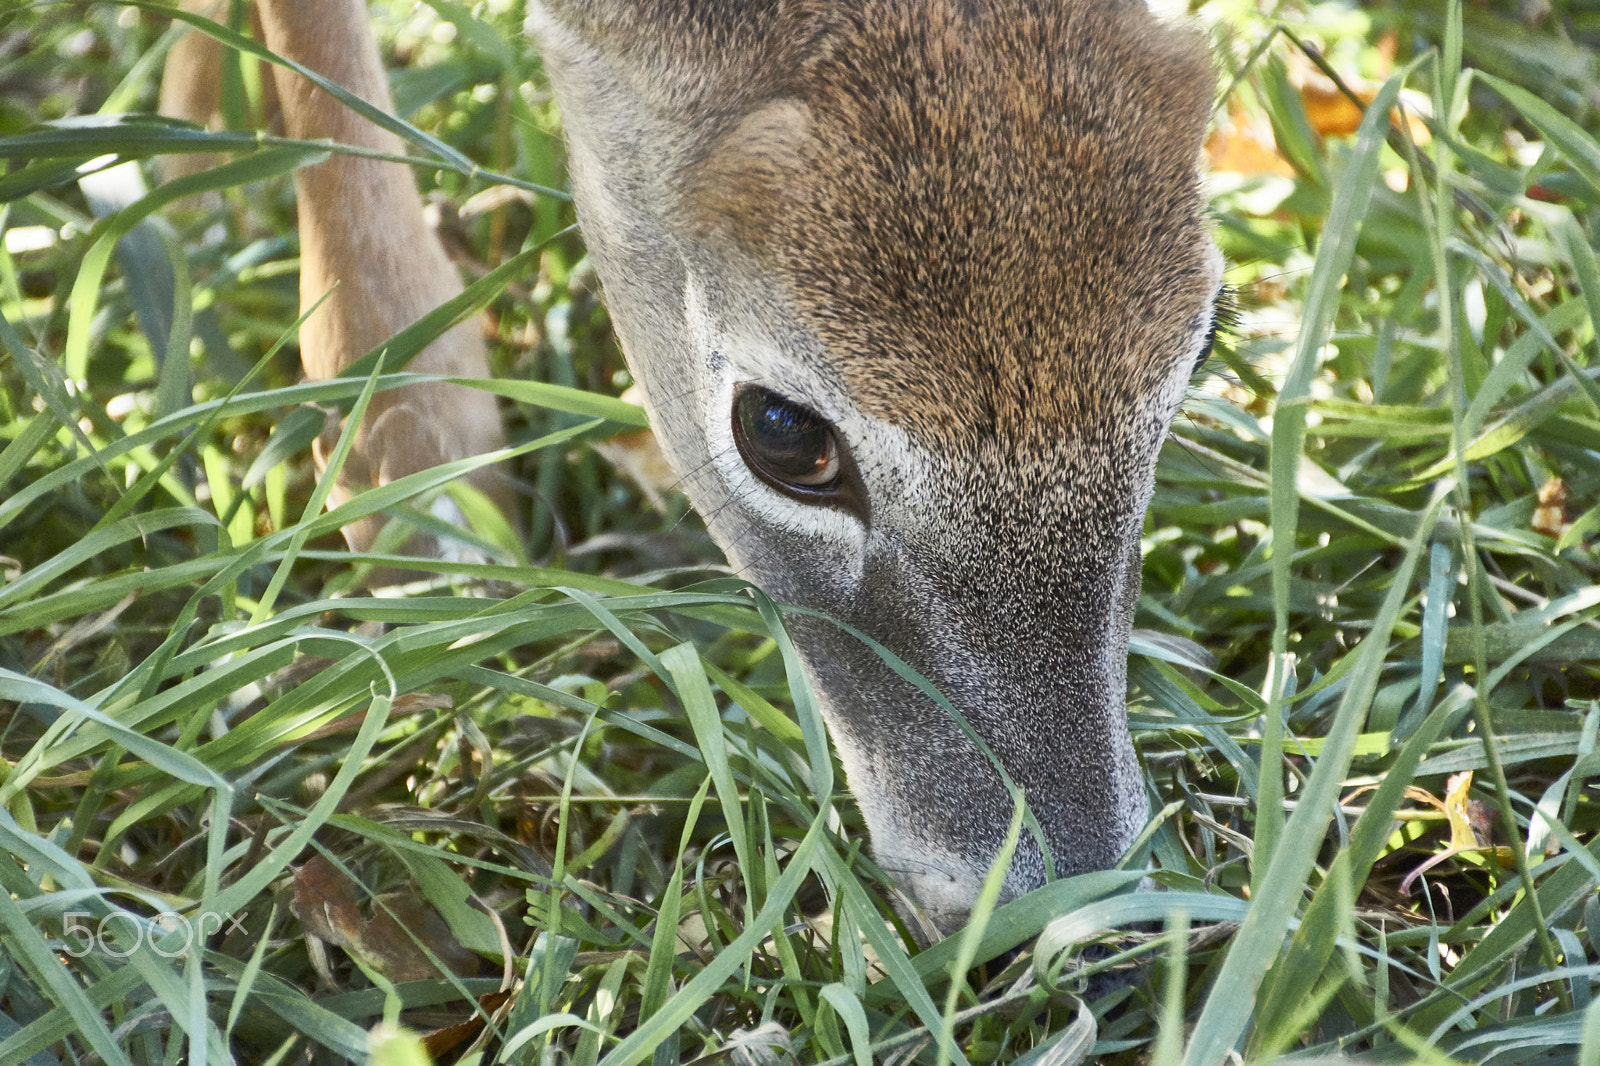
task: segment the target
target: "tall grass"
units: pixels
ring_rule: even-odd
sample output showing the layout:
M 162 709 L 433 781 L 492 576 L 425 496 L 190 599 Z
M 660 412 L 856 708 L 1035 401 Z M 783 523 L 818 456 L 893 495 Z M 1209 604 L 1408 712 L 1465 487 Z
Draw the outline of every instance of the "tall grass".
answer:
M 485 563 L 407 561 L 434 579 L 375 596 L 363 568 L 397 559 L 349 555 L 336 531 L 379 509 L 417 525 L 466 464 L 417 475 L 333 509 L 306 453 L 329 408 L 356 409 L 404 373 L 378 373 L 377 353 L 345 380 L 297 385 L 291 187 L 285 175 L 335 146 L 209 133 L 124 115 L 147 108 L 170 40 L 160 8 L 49 4 L 0 14 L 0 1062 L 1600 1062 L 1600 143 L 1593 15 L 1562 5 L 1528 23 L 1507 7 L 1201 9 L 1217 27 L 1230 93 L 1219 119 L 1271 127 L 1281 162 L 1242 174 L 1218 167 L 1217 232 L 1234 265 L 1240 319 L 1198 381 L 1163 457 L 1148 535 L 1129 709 L 1156 813 L 1134 861 L 981 912 L 969 931 L 920 951 L 872 859 L 775 605 L 721 569 L 696 519 L 623 471 L 639 453 L 637 408 L 617 398 L 626 376 L 559 186 L 558 121 L 518 34 L 519 4 L 379 11 L 424 189 L 468 275 L 468 293 L 386 346 L 383 368 L 400 367 L 431 335 L 480 312 L 493 334 L 512 442 L 504 461 L 525 486 L 525 537 L 485 520 L 473 537 Z M 224 161 L 118 206 L 84 195 L 79 179 L 164 152 L 226 150 Z M 1352 80 L 1357 129 L 1335 133 L 1306 84 L 1317 62 Z M 262 75 L 243 62 L 226 82 L 225 109 L 248 130 Z

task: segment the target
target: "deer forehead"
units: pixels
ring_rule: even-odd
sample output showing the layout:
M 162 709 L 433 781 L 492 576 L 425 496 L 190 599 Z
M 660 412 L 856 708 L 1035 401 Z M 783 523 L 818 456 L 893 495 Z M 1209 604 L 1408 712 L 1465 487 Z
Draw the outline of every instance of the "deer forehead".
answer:
M 1139 5 L 1101 3 L 1005 4 L 976 13 L 940 5 L 862 4 L 792 32 L 797 56 L 775 64 L 746 95 L 754 100 L 726 117 L 677 181 L 683 222 L 693 239 L 755 260 L 788 296 L 863 412 L 921 434 L 1052 438 L 1088 417 L 1123 417 L 1144 406 L 1189 356 L 1219 280 L 1220 264 L 1205 229 L 1197 166 L 1214 81 L 1204 43 L 1186 29 L 1158 22 Z

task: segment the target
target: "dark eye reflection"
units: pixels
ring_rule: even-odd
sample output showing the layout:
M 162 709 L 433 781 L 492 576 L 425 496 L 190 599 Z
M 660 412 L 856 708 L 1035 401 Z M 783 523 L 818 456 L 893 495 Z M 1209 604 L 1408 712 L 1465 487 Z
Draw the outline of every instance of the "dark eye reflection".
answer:
M 761 479 L 776 488 L 809 501 L 837 489 L 841 478 L 841 450 L 835 428 L 820 413 L 758 385 L 739 385 L 733 399 L 732 423 L 735 442 L 745 463 Z

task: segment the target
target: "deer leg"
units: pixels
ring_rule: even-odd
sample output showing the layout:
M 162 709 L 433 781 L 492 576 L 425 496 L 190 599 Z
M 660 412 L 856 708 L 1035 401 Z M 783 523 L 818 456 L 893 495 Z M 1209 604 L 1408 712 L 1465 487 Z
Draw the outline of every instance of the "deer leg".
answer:
M 459 275 L 426 217 L 408 166 L 339 154 L 296 173 L 301 259 L 301 307 L 324 303 L 300 328 L 304 372 L 314 381 L 334 377 L 371 349 L 463 290 Z M 451 384 L 425 384 L 375 394 L 329 503 L 336 507 L 363 490 L 439 464 L 503 447 L 504 433 L 493 396 Z M 363 0 L 259 0 L 254 10 L 265 45 L 297 61 L 388 112 L 394 109 Z M 395 154 L 405 152 L 400 139 L 366 120 L 292 70 L 274 66 L 271 75 L 287 136 L 328 140 Z M 174 50 L 163 85 L 163 112 L 203 120 L 211 119 L 222 46 L 193 33 Z M 406 369 L 420 373 L 467 377 L 489 377 L 486 353 L 474 321 L 457 324 L 416 356 Z M 510 513 L 511 489 L 503 474 L 481 469 L 467 479 Z M 353 550 L 369 549 L 385 522 L 379 515 L 347 525 L 343 532 Z M 417 555 L 444 556 L 451 550 L 432 536 L 418 535 L 406 548 Z M 314 449 L 321 471 L 338 427 Z M 435 512 L 459 522 L 461 517 L 446 499 Z M 400 576 L 392 571 L 372 575 L 373 584 Z

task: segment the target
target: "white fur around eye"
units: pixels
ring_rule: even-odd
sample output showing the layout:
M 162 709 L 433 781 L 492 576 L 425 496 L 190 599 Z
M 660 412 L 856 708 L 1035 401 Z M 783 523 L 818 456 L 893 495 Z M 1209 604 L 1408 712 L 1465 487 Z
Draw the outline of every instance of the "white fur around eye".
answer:
M 702 415 L 713 467 L 726 487 L 735 507 L 746 507 L 766 522 L 807 535 L 823 537 L 847 549 L 859 560 L 865 547 L 865 528 L 857 518 L 834 507 L 804 503 L 784 495 L 757 478 L 746 465 L 733 439 L 733 396 L 737 384 L 752 383 L 817 411 L 838 426 L 838 419 L 805 379 L 811 375 L 796 372 L 776 352 L 776 346 L 766 338 L 725 331 L 706 308 L 701 285 L 691 274 L 686 285 L 685 314 L 696 350 L 706 360 L 710 382 Z

